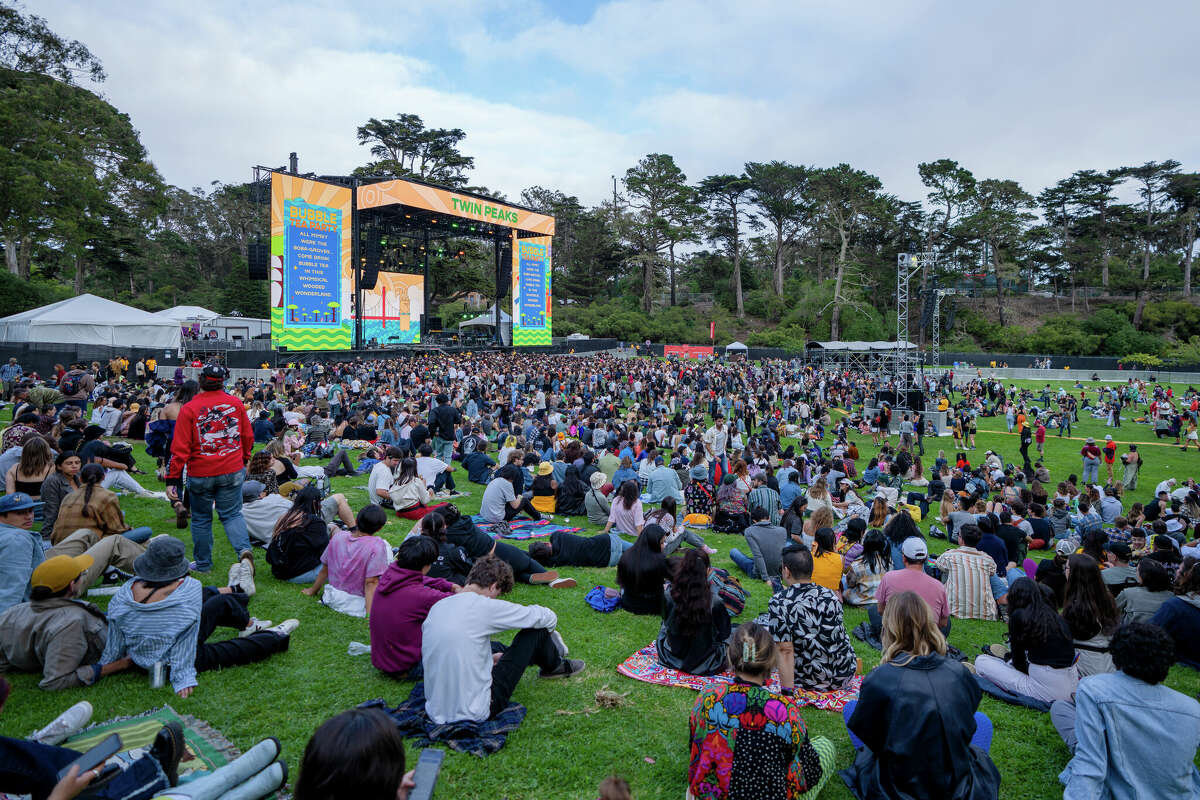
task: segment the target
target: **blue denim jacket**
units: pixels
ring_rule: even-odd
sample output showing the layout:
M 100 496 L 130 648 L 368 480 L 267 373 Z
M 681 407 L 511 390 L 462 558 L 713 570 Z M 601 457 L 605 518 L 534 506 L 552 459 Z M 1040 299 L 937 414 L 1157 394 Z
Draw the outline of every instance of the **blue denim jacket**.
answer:
M 1200 743 L 1200 702 L 1162 685 L 1152 685 L 1119 672 L 1088 676 L 1079 683 L 1076 695 L 1077 718 L 1075 731 L 1078 741 L 1074 756 L 1059 777 L 1064 786 L 1064 800 L 1107 798 L 1114 800 L 1144 800 L 1148 798 L 1171 798 L 1177 800 L 1200 797 L 1200 774 L 1192 762 Z

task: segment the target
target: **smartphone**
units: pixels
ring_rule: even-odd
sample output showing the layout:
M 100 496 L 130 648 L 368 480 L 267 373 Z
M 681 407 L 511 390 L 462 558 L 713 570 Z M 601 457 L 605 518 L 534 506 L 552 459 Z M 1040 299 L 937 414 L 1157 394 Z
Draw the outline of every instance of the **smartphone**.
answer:
M 96 768 L 120 751 L 122 746 L 122 740 L 118 734 L 113 733 L 91 749 L 60 770 L 57 775 L 58 780 L 62 780 L 69 772 L 72 766 L 78 766 L 80 774 Z
M 414 788 L 409 794 L 409 800 L 431 800 L 442 765 L 445 758 L 445 752 L 436 748 L 426 748 L 421 751 L 418 762 L 414 771 Z

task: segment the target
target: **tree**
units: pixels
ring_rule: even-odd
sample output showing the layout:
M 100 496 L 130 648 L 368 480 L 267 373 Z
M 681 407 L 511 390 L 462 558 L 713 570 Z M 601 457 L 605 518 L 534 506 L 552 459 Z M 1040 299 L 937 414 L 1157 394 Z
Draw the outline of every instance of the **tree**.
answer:
M 1160 162 L 1147 162 L 1139 167 L 1127 167 L 1119 169 L 1116 173 L 1117 177 L 1133 179 L 1138 185 L 1138 192 L 1144 203 L 1144 218 L 1136 233 L 1142 241 L 1142 276 L 1143 286 L 1149 282 L 1150 276 L 1151 251 L 1162 234 L 1159 212 L 1171 181 L 1178 172 L 1181 163 L 1173 159 Z M 1134 328 L 1140 326 L 1149 292 L 1144 290 L 1138 292 L 1138 301 L 1133 320 Z
M 831 339 L 839 340 L 841 307 L 847 300 L 842 291 L 847 269 L 847 260 L 851 245 L 865 224 L 865 220 L 876 208 L 877 194 L 883 185 L 878 178 L 863 171 L 851 168 L 849 164 L 843 163 L 835 167 L 818 170 L 812 175 L 810 184 L 815 202 L 821 211 L 821 216 L 830 229 L 838 238 L 838 251 L 831 308 Z
M 630 207 L 638 213 L 627 218 L 626 234 L 634 246 L 641 276 L 641 309 L 646 312 L 651 311 L 657 270 L 661 263 L 662 252 L 671 240 L 668 229 L 673 211 L 684 199 L 686 192 L 686 177 L 676 164 L 672 156 L 665 154 L 649 154 L 626 172 L 623 183 L 630 198 Z
M 746 174 L 739 175 L 723 174 L 710 176 L 701 181 L 698 188 L 702 199 L 709 211 L 707 237 L 711 241 L 722 245 L 733 264 L 731 282 L 735 297 L 737 317 L 745 317 L 742 272 L 741 224 L 746 215 L 744 198 L 752 186 Z
M 805 220 L 805 208 L 803 200 L 811 172 L 808 168 L 778 161 L 766 162 L 750 162 L 745 165 L 745 173 L 751 184 L 751 197 L 759 212 L 752 224 L 760 227 L 769 225 L 774 234 L 774 265 L 772 275 L 772 288 L 777 296 L 783 296 L 785 250 L 801 228 Z
M 677 281 L 679 270 L 679 265 L 676 259 L 676 246 L 686 243 L 696 243 L 700 242 L 699 219 L 703 214 L 698 191 L 685 183 L 667 207 L 665 215 L 667 223 L 664 232 L 667 242 L 668 259 L 667 263 L 670 305 L 675 306 L 677 302 Z
M 16 6 L 0 4 L 0 66 L 19 72 L 46 76 L 67 84 L 75 84 L 77 76 L 85 76 L 93 82 L 99 83 L 105 81 L 105 74 L 100 61 L 79 41 L 65 39 L 53 32 L 43 18 L 34 15 L 24 16 Z
M 1001 273 L 1000 249 L 1015 243 L 1026 225 L 1034 219 L 1034 215 L 1025 210 L 1033 204 L 1033 198 L 1013 180 L 987 179 L 979 182 L 967 206 L 967 215 L 960 221 L 959 234 L 967 238 L 982 242 L 988 254 L 988 260 L 996 282 L 996 305 L 999 324 L 1002 328 L 1005 324 L 1003 300 L 1004 277 Z
M 1200 173 L 1174 174 L 1167 187 L 1167 193 L 1176 206 L 1177 229 L 1179 233 L 1179 245 L 1183 254 L 1183 296 L 1191 296 L 1192 270 L 1194 245 L 1198 235 L 1198 218 L 1200 218 Z
M 474 158 L 462 154 L 457 147 L 467 135 L 462 129 L 427 129 L 419 115 L 402 113 L 395 118 L 381 120 L 373 117 L 357 129 L 357 138 L 360 145 L 369 145 L 370 153 L 378 160 L 354 171 L 361 175 L 383 175 L 399 177 L 410 177 L 456 188 L 464 188 L 468 181 L 467 173 L 474 167 Z

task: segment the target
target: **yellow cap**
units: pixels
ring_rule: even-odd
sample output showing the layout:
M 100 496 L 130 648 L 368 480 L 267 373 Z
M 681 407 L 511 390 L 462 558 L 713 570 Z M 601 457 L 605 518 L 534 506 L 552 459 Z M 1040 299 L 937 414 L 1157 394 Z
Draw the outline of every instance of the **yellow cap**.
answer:
M 85 554 L 73 557 L 64 555 L 56 556 L 43 561 L 33 572 L 31 582 L 33 588 L 45 587 L 56 593 L 65 588 L 85 571 L 93 565 L 94 561 L 92 557 Z

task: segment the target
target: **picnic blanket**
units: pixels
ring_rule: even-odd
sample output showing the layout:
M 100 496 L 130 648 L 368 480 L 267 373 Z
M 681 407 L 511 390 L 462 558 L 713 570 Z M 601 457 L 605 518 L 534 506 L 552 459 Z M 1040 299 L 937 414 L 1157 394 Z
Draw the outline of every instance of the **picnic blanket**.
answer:
M 480 515 L 474 515 L 471 520 L 479 527 L 494 538 L 501 538 L 517 540 L 524 540 L 547 537 L 556 532 L 578 533 L 584 530 L 580 527 L 573 527 L 552 522 L 546 519 L 536 521 L 515 519 L 505 523 L 489 523 Z
M 652 642 L 631 656 L 618 666 L 618 672 L 633 679 L 657 685 L 683 687 L 698 691 L 715 682 L 733 683 L 735 675 L 729 670 L 712 676 L 700 676 L 682 672 L 664 666 L 658 662 L 656 644 Z M 841 711 L 849 701 L 857 699 L 863 676 L 856 675 L 846 689 L 822 692 L 796 689 L 793 699 L 798 705 L 814 707 L 821 710 Z M 780 686 L 777 674 L 773 673 L 767 688 L 778 690 Z
M 505 745 L 508 734 L 518 728 L 526 714 L 526 707 L 512 702 L 496 716 L 481 723 L 470 721 L 461 721 L 444 724 L 435 724 L 426 714 L 423 682 L 418 682 L 411 691 L 408 699 L 395 708 L 388 708 L 385 700 L 377 699 L 361 704 L 359 708 L 379 708 L 390 715 L 404 738 L 414 738 L 416 747 L 427 747 L 436 744 L 443 744 L 458 752 L 470 754 L 481 757 L 497 752 Z

